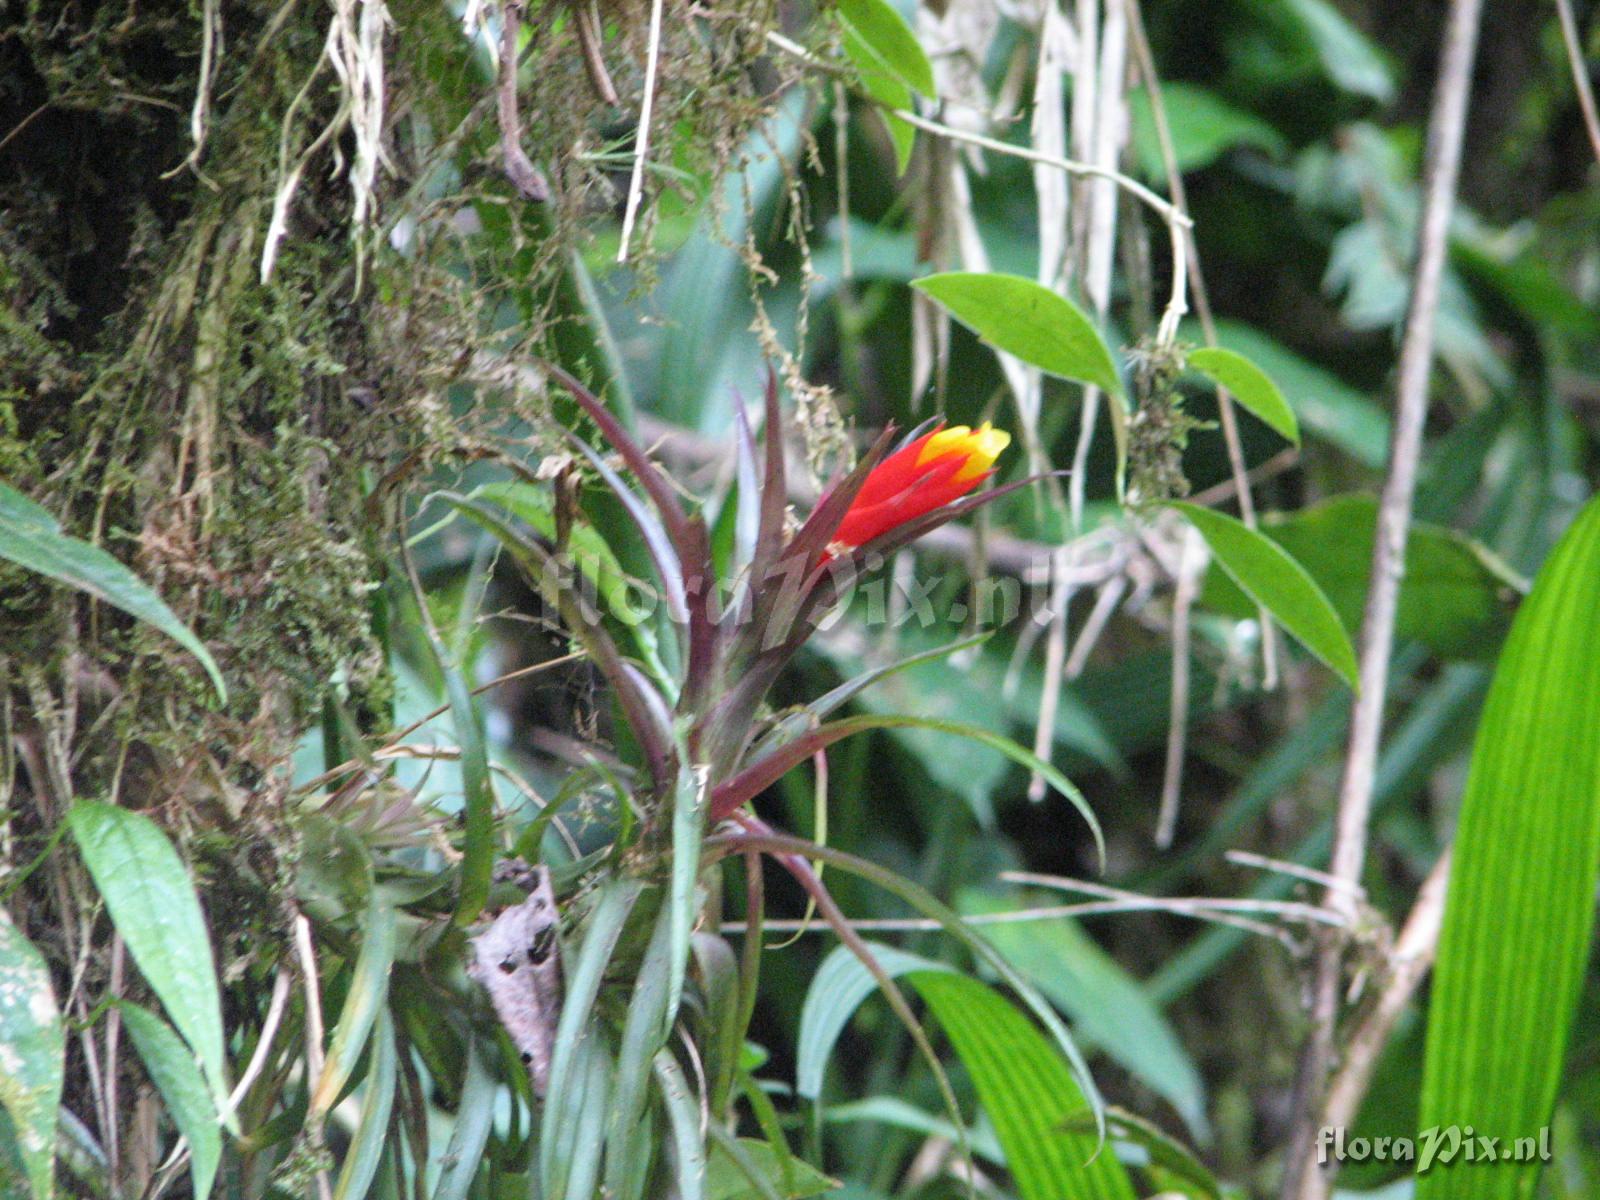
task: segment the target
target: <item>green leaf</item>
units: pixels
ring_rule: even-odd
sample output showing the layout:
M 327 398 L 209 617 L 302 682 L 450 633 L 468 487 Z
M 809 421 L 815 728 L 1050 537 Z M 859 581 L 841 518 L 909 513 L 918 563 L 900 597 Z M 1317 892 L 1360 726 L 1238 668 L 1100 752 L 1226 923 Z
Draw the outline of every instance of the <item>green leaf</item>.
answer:
M 1303 567 L 1269 538 L 1227 515 L 1189 503 L 1172 501 L 1170 506 L 1184 514 L 1206 540 L 1218 562 L 1252 600 L 1268 609 L 1283 627 L 1355 689 L 1357 685 L 1357 663 L 1348 635 L 1329 599 Z
M 204 645 L 176 616 L 156 592 L 108 552 L 92 544 L 62 533 L 59 523 L 49 511 L 7 485 L 0 483 L 0 556 L 102 600 L 165 633 L 195 656 L 207 673 L 224 704 L 228 693 L 220 669 Z
M 745 1161 L 741 1166 L 724 1144 L 714 1146 L 708 1160 L 705 1184 L 705 1200 L 752 1200 L 762 1194 L 751 1182 L 747 1171 L 754 1171 L 771 1184 L 773 1192 L 786 1200 L 802 1200 L 838 1188 L 839 1183 L 803 1161 L 791 1159 L 792 1188 L 784 1191 L 779 1185 L 782 1177 L 779 1153 L 768 1142 L 749 1138 L 738 1138 L 735 1144 Z
M 842 23 L 848 31 L 855 33 L 866 48 L 898 79 L 930 100 L 936 99 L 936 85 L 931 64 L 907 21 L 889 0 L 839 0 L 838 11 Z
M 909 978 L 938 1020 L 970 1076 L 984 1109 L 988 1112 L 1022 1200 L 1133 1200 L 1135 1193 L 1117 1158 L 1105 1150 L 1092 1126 L 1092 1112 L 1063 1058 L 1030 1020 L 992 988 L 970 977 L 946 972 L 916 972 Z M 1081 1116 L 1091 1121 L 1089 1133 L 1069 1132 L 1068 1121 Z
M 1409 531 L 1395 626 L 1398 638 L 1418 640 L 1443 657 L 1477 659 L 1491 656 L 1500 644 L 1525 584 L 1481 544 L 1446 527 L 1415 521 Z M 1266 517 L 1260 530 L 1300 563 L 1327 595 L 1348 631 L 1358 631 L 1368 589 L 1378 502 L 1367 494 L 1335 497 L 1293 514 Z M 1210 572 L 1201 599 L 1205 606 L 1241 620 L 1255 614 L 1255 607 L 1222 572 Z
M 395 959 L 399 913 L 375 890 L 363 920 L 361 945 L 352 970 L 352 977 L 323 1066 L 310 1099 L 307 1124 L 320 1123 L 338 1101 L 359 1062 L 379 1013 L 386 1008 L 389 978 Z
M 492 1128 L 498 1086 L 492 1073 L 488 1070 L 475 1040 L 469 1044 L 460 1101 L 444 1156 L 444 1166 L 433 1194 L 433 1200 L 465 1200 L 477 1175 Z
M 670 1051 L 663 1049 L 654 1058 L 654 1072 L 671 1131 L 678 1200 L 705 1200 L 707 1165 L 704 1145 L 700 1130 L 700 1108 L 686 1078 Z
M 48 1200 L 53 1194 L 55 1133 L 64 1072 L 65 1036 L 46 961 L 0 909 L 0 1103 L 9 1116 L 13 1138 L 36 1200 Z
M 1178 168 L 1183 173 L 1207 167 L 1231 147 L 1249 145 L 1276 156 L 1287 151 L 1287 140 L 1267 121 L 1226 101 L 1213 92 L 1193 84 L 1175 81 L 1162 84 L 1163 103 Z M 1142 175 L 1150 179 L 1165 180 L 1165 167 L 1150 101 L 1144 89 L 1135 89 L 1128 97 L 1133 149 Z
M 364 1200 L 372 1187 L 383 1160 L 385 1148 L 389 1144 L 398 1070 L 398 1058 L 392 1014 L 385 1005 L 380 1011 L 373 1032 L 373 1058 L 362 1099 L 359 1123 L 341 1169 L 332 1200 Z
M 877 103 L 877 112 L 886 127 L 894 152 L 897 176 L 903 175 L 910 161 L 916 139 L 916 127 L 893 114 L 898 110 L 909 111 L 913 103 L 912 90 L 887 69 L 882 59 L 867 46 L 847 23 L 843 28 L 843 50 L 857 71 L 862 88 Z
M 1387 413 L 1366 395 L 1323 368 L 1303 358 L 1264 333 L 1239 321 L 1219 320 L 1216 334 L 1220 344 L 1251 359 L 1269 373 L 1288 399 L 1303 429 L 1340 448 L 1366 466 L 1380 469 L 1387 460 L 1390 422 Z
M 130 1001 L 120 1001 L 119 1007 L 131 1040 L 180 1134 L 188 1141 L 191 1153 L 191 1184 L 194 1200 L 205 1200 L 210 1193 L 220 1159 L 222 1144 L 217 1112 L 193 1052 L 161 1017 Z
M 171 1022 L 199 1057 L 215 1103 L 221 1110 L 227 1098 L 226 1064 L 217 975 L 211 944 L 196 893 L 185 866 L 160 828 L 145 815 L 104 803 L 83 801 L 74 805 L 67 818 L 83 858 L 132 957 L 164 1007 Z
M 1285 11 L 1297 21 L 1303 34 L 1316 53 L 1329 79 L 1346 91 L 1386 103 L 1395 97 L 1395 85 L 1391 68 L 1379 49 L 1327 0 L 1287 0 Z
M 849 947 L 841 945 L 831 951 L 813 977 L 803 1003 L 796 1043 L 796 1092 L 802 1097 L 814 1101 L 821 1098 L 827 1062 L 852 1015 L 879 985 Z M 869 941 L 868 946 L 884 973 L 893 978 L 915 971 L 949 970 L 943 965 L 888 945 Z
M 1209 1138 L 1204 1084 L 1191 1058 L 1145 987 L 1072 920 L 983 925 L 982 934 L 1071 1018 L 1082 1049 L 1100 1049 L 1170 1103 L 1197 1139 Z M 1032 896 L 1008 899 L 972 889 L 961 897 L 963 911 L 992 913 L 1014 909 L 1038 899 Z
M 1591 500 L 1543 566 L 1511 629 L 1483 709 L 1461 806 L 1429 1012 L 1420 1128 L 1465 1126 L 1510 1148 L 1550 1123 L 1594 929 L 1596 885 L 1600 878 L 1600 622 L 1600 500 Z M 1538 1163 L 1460 1161 L 1450 1165 L 1437 1165 L 1417 1181 L 1417 1200 L 1510 1200 L 1534 1193 Z
M 1188 355 L 1187 363 L 1190 368 L 1205 375 L 1230 393 L 1235 401 L 1292 443 L 1299 446 L 1300 434 L 1295 415 L 1279 388 L 1261 368 L 1238 352 L 1219 347 L 1197 349 Z
M 1097 386 L 1120 398 L 1124 393 L 1112 354 L 1091 318 L 1069 300 L 1027 278 L 1007 274 L 954 272 L 926 276 L 911 285 L 943 305 L 954 317 L 995 348 L 1060 377 Z

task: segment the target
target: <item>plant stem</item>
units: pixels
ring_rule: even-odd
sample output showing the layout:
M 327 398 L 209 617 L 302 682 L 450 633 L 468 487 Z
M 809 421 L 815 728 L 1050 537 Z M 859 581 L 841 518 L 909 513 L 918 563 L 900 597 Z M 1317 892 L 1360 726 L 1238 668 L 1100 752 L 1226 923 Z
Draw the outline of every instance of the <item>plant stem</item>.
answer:
M 1388 471 L 1377 516 L 1370 583 L 1361 632 L 1359 690 L 1353 711 L 1337 811 L 1331 874 L 1347 884 L 1358 884 L 1362 873 L 1399 591 L 1423 434 L 1449 223 L 1454 204 L 1482 0 L 1452 0 L 1446 24 L 1424 163 L 1417 255 L 1398 368 L 1397 400 Z M 1301 1060 L 1282 1194 L 1285 1200 L 1325 1200 L 1333 1173 L 1311 1169 L 1312 1147 L 1324 1102 L 1324 1087 L 1331 1064 L 1346 941 L 1340 936 L 1325 937 L 1316 963 L 1311 1032 Z M 1354 916 L 1358 901 L 1351 887 L 1330 887 L 1325 901 L 1332 910 Z

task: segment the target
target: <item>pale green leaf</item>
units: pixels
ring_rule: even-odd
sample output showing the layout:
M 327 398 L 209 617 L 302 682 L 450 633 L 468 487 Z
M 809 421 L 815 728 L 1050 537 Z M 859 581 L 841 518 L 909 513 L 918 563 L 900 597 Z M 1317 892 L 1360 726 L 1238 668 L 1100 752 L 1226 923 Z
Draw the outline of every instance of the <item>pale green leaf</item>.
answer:
M 1293 444 L 1299 445 L 1300 435 L 1295 414 L 1277 385 L 1260 367 L 1241 354 L 1221 347 L 1197 349 L 1188 355 L 1188 367 L 1205 375 L 1230 393 L 1235 401 Z
M 897 176 L 904 174 L 914 148 L 916 128 L 893 113 L 898 110 L 909 111 L 913 103 L 912 90 L 896 75 L 887 68 L 882 59 L 865 44 L 851 26 L 844 24 L 842 42 L 843 50 L 857 71 L 862 88 L 876 103 L 878 113 L 884 123 L 894 151 Z
M 1357 663 L 1350 639 L 1330 601 L 1303 567 L 1269 538 L 1227 515 L 1189 503 L 1171 501 L 1171 506 L 1185 515 L 1205 539 L 1218 563 L 1251 599 L 1268 610 L 1283 627 L 1354 688 L 1357 684 Z
M 930 99 L 936 97 L 936 85 L 931 64 L 907 21 L 889 0 L 839 0 L 838 11 L 841 21 L 901 82 Z
M 53 1154 L 58 1107 L 63 1083 L 65 1036 L 46 961 L 13 924 L 4 910 L 0 910 L 0 1103 L 9 1116 L 13 1140 L 37 1200 L 46 1200 L 53 1195 Z
M 783 1200 L 803 1200 L 837 1188 L 839 1184 L 810 1165 L 791 1158 L 791 1187 L 783 1190 L 779 1185 L 782 1177 L 778 1152 L 766 1141 L 740 1137 L 735 1144 L 745 1160 L 743 1165 L 735 1162 L 726 1145 L 714 1146 L 708 1160 L 705 1182 L 705 1200 L 753 1200 L 762 1194 L 751 1182 L 745 1168 L 757 1172 Z
M 192 881 L 183 863 L 161 829 L 145 815 L 104 803 L 83 801 L 73 806 L 67 818 L 84 860 L 133 959 L 163 1005 L 170 1020 L 199 1058 L 216 1104 L 221 1108 L 227 1096 L 226 1064 L 217 974 L 211 943 Z
M 202 665 L 224 703 L 228 694 L 220 670 L 205 646 L 177 617 L 154 590 L 108 552 L 88 542 L 64 534 L 51 512 L 0 482 L 0 556 L 99 599 L 158 629 L 188 650 Z
M 214 1182 L 221 1154 L 222 1143 L 217 1111 L 193 1052 L 167 1023 L 152 1012 L 127 1000 L 119 1005 L 131 1041 L 181 1135 L 187 1140 L 191 1154 L 191 1187 L 194 1200 L 207 1200 Z
M 987 343 L 1053 375 L 1099 387 L 1119 397 L 1124 393 L 1112 354 L 1092 319 L 1066 298 L 1032 280 L 1020 276 L 992 273 L 951 272 L 926 276 L 911 285 L 936 301 Z

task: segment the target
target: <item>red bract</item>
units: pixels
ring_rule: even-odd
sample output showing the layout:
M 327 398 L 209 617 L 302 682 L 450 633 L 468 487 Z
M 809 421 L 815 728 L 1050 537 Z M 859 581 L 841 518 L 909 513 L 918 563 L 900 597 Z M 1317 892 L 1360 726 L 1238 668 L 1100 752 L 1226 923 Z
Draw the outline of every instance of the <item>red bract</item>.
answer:
M 868 475 L 843 518 L 831 542 L 836 546 L 856 548 L 907 522 L 939 508 L 971 492 L 991 476 L 994 462 L 1010 442 L 1010 436 L 986 423 L 974 431 L 965 426 L 937 429 L 916 439 L 882 460 Z

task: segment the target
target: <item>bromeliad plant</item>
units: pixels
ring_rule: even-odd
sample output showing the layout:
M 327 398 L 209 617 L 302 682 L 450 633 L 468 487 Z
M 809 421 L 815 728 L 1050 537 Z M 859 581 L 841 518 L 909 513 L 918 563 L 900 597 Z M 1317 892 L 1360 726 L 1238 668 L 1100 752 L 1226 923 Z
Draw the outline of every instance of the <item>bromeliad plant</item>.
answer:
M 560 872 L 569 898 L 557 904 L 543 868 L 527 904 L 505 911 L 476 942 L 476 970 L 545 1099 L 538 1165 L 545 1197 L 588 1197 L 600 1181 L 615 1200 L 632 1200 L 652 1192 L 652 1113 L 665 1117 L 678 1194 L 697 1197 L 706 1154 L 699 1115 L 703 1103 L 711 1114 L 709 1137 L 740 1163 L 724 1135 L 756 987 L 761 943 L 761 855 L 787 868 L 879 984 L 931 1065 L 949 1106 L 956 1103 L 930 1046 L 895 984 L 843 918 L 811 863 L 824 860 L 873 879 L 943 922 L 1023 997 L 1075 1065 L 1084 1094 L 1094 1096 L 1086 1072 L 1054 1012 L 1000 957 L 936 900 L 873 864 L 771 829 L 746 807 L 765 789 L 840 738 L 881 726 L 920 725 L 977 738 L 1045 777 L 1098 827 L 1081 796 L 1052 766 L 990 731 L 907 716 L 833 716 L 863 688 L 909 662 L 868 671 L 805 706 L 769 714 L 764 703 L 774 681 L 828 612 L 847 601 L 857 580 L 923 533 L 1033 482 L 1028 478 L 982 491 L 1010 437 L 1000 430 L 928 423 L 895 446 L 892 427 L 827 488 L 804 521 L 791 520 L 777 383 L 765 388 L 765 448 L 759 452 L 743 406 L 737 406 L 737 493 L 731 553 L 719 575 L 706 519 L 686 508 L 674 486 L 601 401 L 568 374 L 552 366 L 548 372 L 576 401 L 642 490 L 642 496 L 593 445 L 568 433 L 573 449 L 622 508 L 648 548 L 670 633 L 661 654 L 633 660 L 566 562 L 582 523 L 574 488 L 561 486 L 548 538 L 521 528 L 502 492 L 447 496 L 448 502 L 503 542 L 609 685 L 632 748 L 612 773 L 621 805 L 612 844 Z M 747 929 L 741 963 L 714 931 L 720 888 L 706 882 L 712 865 L 737 854 L 747 863 Z M 689 1099 L 685 1061 L 669 1045 L 681 1021 L 705 1085 L 699 1103 Z M 547 960 L 564 939 L 573 945 L 554 974 Z M 554 937 L 557 908 L 569 936 Z

